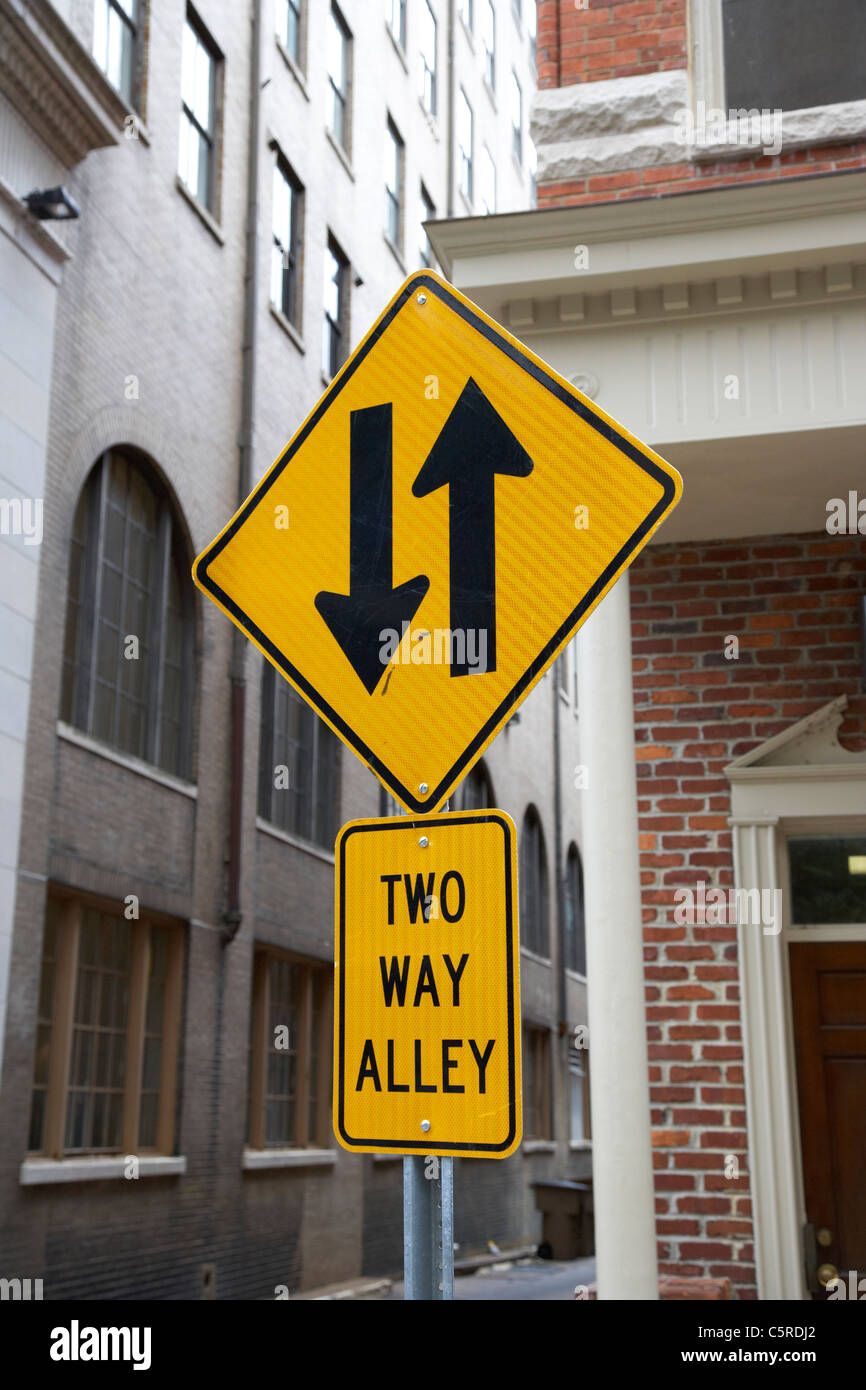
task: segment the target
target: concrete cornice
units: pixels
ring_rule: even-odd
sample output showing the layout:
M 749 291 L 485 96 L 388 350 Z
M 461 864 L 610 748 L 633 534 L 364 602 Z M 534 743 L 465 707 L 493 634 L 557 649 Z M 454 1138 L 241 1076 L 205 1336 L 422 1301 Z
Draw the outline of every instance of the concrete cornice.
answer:
M 117 144 L 128 108 L 48 0 L 0 0 L 0 83 L 5 94 L 49 148 L 68 168 L 76 165 L 90 150 Z
M 537 296 L 574 294 L 616 286 L 662 284 L 728 273 L 755 273 L 786 266 L 801 268 L 857 259 L 862 255 L 862 231 L 866 202 L 866 171 L 763 182 L 710 191 L 428 223 L 430 242 L 447 276 L 466 289 L 495 290 L 509 299 L 529 293 Z M 576 269 L 575 247 L 589 248 L 586 268 Z

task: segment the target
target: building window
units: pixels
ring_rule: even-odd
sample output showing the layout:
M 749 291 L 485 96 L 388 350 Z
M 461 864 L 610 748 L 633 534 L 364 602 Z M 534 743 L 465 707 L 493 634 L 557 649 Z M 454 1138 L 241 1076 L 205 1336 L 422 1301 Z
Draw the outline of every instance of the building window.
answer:
M 406 0 L 385 0 L 386 23 L 394 39 L 403 50 L 406 46 Z
M 474 0 L 458 0 L 458 11 L 463 22 L 467 29 L 471 31 L 473 27 L 474 15 Z
M 301 0 L 276 0 L 276 32 L 279 42 L 294 62 L 300 66 L 301 42 Z
M 516 75 L 512 70 L 510 93 L 510 109 L 512 129 L 512 145 L 514 157 L 518 165 L 522 164 L 523 142 L 522 132 L 523 126 L 523 108 L 522 91 Z
M 420 190 L 418 240 L 418 252 L 419 264 L 421 268 L 433 268 L 435 261 L 433 251 L 424 224 L 435 218 L 435 208 L 432 200 L 422 183 Z
M 566 964 L 568 969 L 585 976 L 586 972 L 585 922 L 582 865 L 576 845 L 572 844 L 568 851 L 566 865 L 565 900 Z
M 721 30 L 726 108 L 730 110 L 795 110 L 866 99 L 866 26 L 863 21 L 862 0 L 833 0 L 828 4 L 815 4 L 815 0 L 765 0 L 757 6 L 752 0 L 721 0 Z
M 339 145 L 348 153 L 349 145 L 348 99 L 349 92 L 350 32 L 339 11 L 332 5 L 330 14 L 327 53 L 327 63 L 330 94 L 329 129 Z
M 385 171 L 386 196 L 385 205 L 385 233 L 392 246 L 399 251 L 402 247 L 402 217 L 404 150 L 403 142 L 390 117 L 387 122 L 385 140 Z
M 575 1143 L 589 1140 L 591 1136 L 589 1092 L 589 1070 L 588 1053 L 582 1049 L 577 1057 L 573 1056 L 569 1064 L 570 1142 Z
M 495 74 L 496 20 L 493 0 L 482 0 L 481 33 L 484 57 L 484 72 L 485 78 L 491 90 L 495 90 Z
M 138 31 L 138 0 L 96 0 L 94 14 L 93 53 L 95 60 L 113 86 L 124 98 L 129 105 L 135 105 L 136 55 Z
M 791 923 L 796 926 L 822 926 L 830 924 L 866 924 L 866 835 L 854 836 L 831 836 L 789 837 L 787 842 L 791 890 Z
M 472 204 L 474 179 L 473 172 L 473 112 L 464 92 L 461 88 L 458 100 L 457 121 L 458 165 L 458 180 L 460 190 L 468 202 Z
M 380 785 L 379 790 L 379 817 L 394 817 L 404 813 L 398 801 L 384 787 Z
M 346 358 L 348 337 L 347 326 L 348 272 L 349 264 L 335 239 L 329 235 L 325 253 L 324 274 L 324 321 L 322 370 L 328 381 L 334 376 Z
M 263 1150 L 269 1147 L 320 1148 L 328 1146 L 330 1131 L 332 1009 L 331 980 L 334 968 L 303 962 L 285 953 L 263 948 L 255 951 L 250 1049 L 250 1106 L 248 1140 L 250 1147 Z
M 102 456 L 90 474 L 76 509 L 72 534 L 60 717 L 71 725 L 116 748 L 183 778 L 191 776 L 195 629 L 188 555 L 165 490 L 157 485 L 149 469 L 132 453 L 113 451 Z
M 524 1024 L 523 1037 L 523 1058 L 524 1140 L 552 1140 L 551 1103 L 550 1031 L 546 1029 Z
M 217 70 L 222 58 L 213 42 L 192 11 L 188 8 L 183 34 L 182 57 L 182 108 L 178 171 L 180 179 L 206 209 L 214 211 L 216 200 L 216 124 Z
M 530 807 L 524 818 L 521 836 L 519 855 L 520 927 L 523 947 L 544 958 L 549 958 L 547 883 L 546 858 L 541 824 L 535 807 Z
M 302 223 L 303 191 L 302 186 L 285 160 L 278 154 L 275 162 L 273 188 L 273 238 L 271 268 L 271 301 L 294 326 L 299 327 L 301 302 L 300 287 L 300 251 L 302 243 Z
M 428 0 L 424 0 L 421 10 L 420 31 L 420 93 L 423 106 L 429 115 L 435 116 L 437 109 L 437 21 Z
M 485 809 L 495 805 L 492 786 L 489 775 L 483 762 L 475 765 L 461 784 L 459 791 L 459 809 L 465 811 Z
M 496 212 L 496 171 L 494 162 L 488 149 L 485 145 L 482 149 L 479 161 L 479 201 L 482 214 L 488 215 Z
M 266 662 L 263 669 L 260 751 L 259 815 L 268 822 L 289 833 L 333 851 L 338 825 L 339 801 L 339 740 L 294 689 Z
M 182 930 L 141 919 L 128 922 L 117 907 L 99 909 L 75 899 L 48 897 L 39 999 L 29 1151 L 57 1159 L 72 1155 L 156 1152 L 169 1154 L 173 1152 L 178 1040 L 180 1028 L 183 945 Z
M 526 0 L 527 4 L 527 27 L 530 40 L 530 46 L 533 63 L 537 62 L 537 0 Z

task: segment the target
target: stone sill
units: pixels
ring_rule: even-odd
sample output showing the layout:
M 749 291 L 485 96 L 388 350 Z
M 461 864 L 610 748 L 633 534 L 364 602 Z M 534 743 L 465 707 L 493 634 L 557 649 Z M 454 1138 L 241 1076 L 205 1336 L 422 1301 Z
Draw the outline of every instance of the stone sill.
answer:
M 198 789 L 196 784 L 187 782 L 133 756 L 118 751 L 58 719 L 56 726 L 56 732 L 58 737 L 123 768 L 191 799 L 197 799 Z
M 335 864 L 335 854 L 311 842 L 306 841 L 257 816 L 256 821 L 256 829 L 280 841 L 313 857 L 331 865 Z
M 42 1158 L 27 1158 L 20 1164 L 19 1183 L 24 1186 L 124 1179 L 130 1182 L 138 1179 L 125 1179 L 125 1172 L 130 1158 L 135 1157 L 138 1167 L 138 1178 L 174 1176 L 184 1175 L 187 1170 L 187 1159 L 183 1156 L 147 1155 L 129 1155 L 117 1157 L 86 1157 L 57 1160 Z
M 242 1166 L 244 1170 L 253 1171 L 291 1167 L 332 1166 L 336 1163 L 337 1151 L 330 1149 L 305 1149 L 275 1148 L 260 1150 L 244 1148 Z
M 174 182 L 177 189 L 188 203 L 205 227 L 221 247 L 225 243 L 225 237 L 219 224 L 211 213 L 198 199 L 177 174 Z
M 525 1155 L 530 1155 L 538 1153 L 555 1153 L 556 1149 L 556 1144 L 553 1140 L 537 1139 L 524 1141 L 521 1147 L 522 1151 Z
M 283 331 L 299 351 L 304 354 L 306 350 L 303 338 L 297 329 L 281 310 L 270 300 L 269 305 L 270 313 Z
M 569 1142 L 569 1151 L 573 1153 L 588 1152 L 592 1151 L 592 1140 L 582 1139 L 584 1140 L 573 1140 Z

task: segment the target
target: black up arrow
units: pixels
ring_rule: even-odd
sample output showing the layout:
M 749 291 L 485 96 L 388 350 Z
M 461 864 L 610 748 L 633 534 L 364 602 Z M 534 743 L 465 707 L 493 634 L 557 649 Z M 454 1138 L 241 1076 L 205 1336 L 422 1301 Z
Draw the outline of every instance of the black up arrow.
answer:
M 392 407 L 390 403 L 350 412 L 350 591 L 348 595 L 323 591 L 316 595 L 315 606 L 370 695 L 387 669 L 380 656 L 385 629 L 402 633 L 402 622 L 411 622 L 429 587 L 429 579 L 422 574 L 393 589 L 393 526 Z
M 535 464 L 473 379 L 470 377 L 413 484 L 413 494 L 419 498 L 449 485 L 450 565 L 450 630 L 463 634 L 462 650 L 468 655 L 471 631 L 475 635 L 474 650 L 481 653 L 480 634 L 486 634 L 486 663 L 471 665 L 464 659 L 451 664 L 451 677 L 496 670 L 495 515 L 495 474 L 526 477 Z

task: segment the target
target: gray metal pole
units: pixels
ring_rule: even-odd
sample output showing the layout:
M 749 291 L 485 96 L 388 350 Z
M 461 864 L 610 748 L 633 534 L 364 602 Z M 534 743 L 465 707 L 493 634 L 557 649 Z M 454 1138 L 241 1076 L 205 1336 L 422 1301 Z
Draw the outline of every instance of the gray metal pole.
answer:
M 404 1156 L 403 1163 L 404 1238 L 404 1300 L 453 1300 L 453 1159 L 416 1156 Z
M 417 1156 L 403 1157 L 404 1261 L 404 1300 L 453 1300 L 453 1159 Z M 450 803 L 446 802 L 442 809 L 448 811 Z

